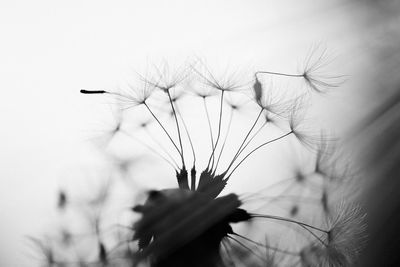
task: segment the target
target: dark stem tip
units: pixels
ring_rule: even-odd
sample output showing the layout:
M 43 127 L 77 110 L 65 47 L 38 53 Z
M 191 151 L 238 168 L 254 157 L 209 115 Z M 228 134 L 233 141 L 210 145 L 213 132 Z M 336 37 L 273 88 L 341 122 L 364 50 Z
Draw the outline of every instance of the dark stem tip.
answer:
M 82 89 L 81 88 L 80 93 L 85 94 L 103 94 L 107 92 L 103 90 L 88 90 Z

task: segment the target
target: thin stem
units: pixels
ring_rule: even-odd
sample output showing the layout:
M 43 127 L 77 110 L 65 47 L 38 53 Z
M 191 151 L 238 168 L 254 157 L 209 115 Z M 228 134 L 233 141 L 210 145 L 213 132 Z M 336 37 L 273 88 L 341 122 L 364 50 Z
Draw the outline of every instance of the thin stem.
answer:
M 268 215 L 252 214 L 250 215 L 254 218 L 263 218 L 281 221 L 283 221 L 296 224 L 298 225 L 304 229 L 308 232 L 320 242 L 324 245 L 327 246 L 326 242 L 325 242 L 312 231 L 309 228 L 319 231 L 325 234 L 327 234 L 330 232 L 329 231 L 310 225 L 306 223 L 301 222 L 294 220 L 278 216 Z
M 304 75 L 302 74 L 291 74 L 275 72 L 265 71 L 258 71 L 254 74 L 257 76 L 259 74 L 268 74 L 281 76 L 292 77 L 304 77 Z
M 222 244 L 226 252 L 228 257 L 227 258 L 228 262 L 229 261 L 230 266 L 236 267 L 235 266 L 235 265 L 232 259 L 233 258 L 226 244 L 224 244 L 226 243 L 222 241 Z
M 284 183 L 290 182 L 294 180 L 296 178 L 292 177 L 291 178 L 287 178 L 276 182 L 269 185 L 268 186 L 261 189 L 254 193 L 249 194 L 249 196 L 248 197 L 243 199 L 243 201 L 250 201 L 255 198 L 264 191 L 267 191 L 278 186 L 283 184 Z M 260 199 L 262 199 L 266 198 L 265 196 Z M 273 199 L 273 196 L 272 197 Z
M 293 184 L 289 184 L 284 190 L 280 192 L 280 195 L 285 195 L 290 192 L 295 188 L 296 184 L 297 183 L 291 183 Z M 269 199 L 270 200 L 265 202 L 257 209 L 259 210 L 269 205 L 273 202 L 279 198 L 278 194 L 277 196 L 273 196 Z M 297 199 L 298 201 L 298 196 Z
M 291 219 L 283 217 L 272 215 L 255 214 L 251 214 L 251 217 L 254 218 L 263 218 L 276 220 L 289 222 L 292 223 L 304 226 L 324 233 L 328 235 L 329 231 L 313 226 L 309 224 Z
M 112 92 L 106 91 L 104 93 L 116 96 L 121 97 L 128 100 L 128 102 L 132 102 L 133 101 L 137 103 L 135 105 L 141 102 L 137 101 L 139 100 L 133 98 L 121 93 L 116 92 Z
M 226 179 L 229 179 L 236 169 L 253 153 L 256 152 L 256 151 L 264 146 L 279 140 L 293 133 L 293 131 L 291 131 L 274 139 L 268 141 L 262 144 L 261 144 L 248 153 L 235 167 Z
M 147 103 L 144 102 L 145 107 L 146 107 L 153 117 L 158 123 L 163 130 L 164 132 L 172 143 L 178 152 L 182 159 L 183 159 L 183 157 L 180 150 L 179 149 L 168 132 L 159 120 L 155 115 L 147 104 Z
M 313 232 L 305 226 L 303 225 L 299 225 L 308 232 L 320 242 L 325 246 L 327 246 L 326 242 L 325 242 Z
M 265 261 L 265 259 L 259 255 L 255 253 L 252 249 L 248 247 L 244 244 L 231 236 L 229 236 L 227 237 L 233 240 L 239 244 L 241 246 L 247 250 L 252 254 L 258 258 L 263 261 Z
M 299 253 L 298 253 L 291 251 L 284 250 L 276 247 L 271 246 L 257 242 L 251 239 L 236 233 L 233 233 L 233 235 L 235 235 L 241 238 L 258 246 L 265 247 L 263 248 L 271 249 L 278 252 L 294 256 L 299 256 Z
M 238 158 L 240 155 L 247 147 L 252 141 L 259 133 L 265 126 L 267 123 L 268 122 L 264 122 L 264 123 L 254 134 L 247 142 L 242 148 L 237 156 Z
M 167 90 L 167 92 L 169 99 L 170 104 L 172 109 L 176 124 L 178 135 L 179 142 L 180 146 L 181 156 L 183 168 L 185 167 L 184 157 L 184 153 L 183 148 L 181 137 L 179 124 L 176 113 L 171 96 L 169 90 Z
M 196 156 L 194 147 L 191 136 L 185 121 L 177 106 L 175 107 L 177 112 L 182 122 L 186 133 L 189 140 L 190 145 L 191 147 L 193 158 L 193 166 L 195 166 L 196 160 Z
M 223 102 L 224 92 L 226 91 L 222 91 L 221 95 L 220 104 L 219 120 L 218 127 L 218 132 L 215 144 L 211 154 L 209 160 L 207 167 L 207 170 L 210 164 L 212 158 L 212 167 L 210 168 L 213 168 L 214 162 L 214 156 L 215 150 L 218 144 L 220 136 L 221 130 L 222 119 L 223 107 Z
M 262 108 L 259 113 L 256 119 L 250 129 L 246 135 L 244 139 L 239 147 L 239 148 L 229 165 L 225 172 L 227 172 L 231 167 L 237 158 L 239 153 L 246 141 L 248 137 L 249 136 L 256 125 L 264 109 Z
M 194 164 L 190 172 L 191 183 L 191 187 L 189 188 L 193 191 L 196 191 L 196 171 L 195 164 Z
M 207 98 L 203 97 L 203 104 L 205 111 L 207 119 L 209 130 L 211 142 L 211 148 L 213 152 L 214 149 L 214 142 L 212 130 L 210 118 L 207 105 L 206 99 Z
M 193 143 L 188 128 L 182 115 L 179 110 L 177 105 L 175 106 L 176 110 L 184 126 L 185 131 L 189 140 L 190 145 L 191 147 L 193 158 L 193 165 L 190 172 L 191 182 L 191 187 L 190 187 L 192 191 L 195 191 L 196 183 L 196 155 Z
M 115 92 L 111 92 L 104 90 L 90 90 L 82 89 L 81 88 L 80 93 L 85 94 L 108 94 L 118 96 L 129 100 L 131 101 L 134 100 L 126 95 L 119 93 Z
M 233 118 L 234 111 L 232 108 L 231 110 L 228 125 L 227 130 L 221 150 L 217 160 L 217 162 L 214 170 L 215 172 L 219 164 L 221 156 L 222 156 L 226 143 L 230 130 Z
M 165 161 L 176 171 L 180 168 L 178 166 L 175 162 L 176 166 L 174 166 L 174 164 L 165 157 L 162 155 L 152 147 L 149 145 L 140 140 L 129 133 L 125 131 L 121 130 L 121 132 L 125 134 L 129 137 L 140 143 Z
M 192 68 L 196 74 L 197 74 L 206 81 L 207 84 L 211 87 L 213 87 L 219 90 L 221 90 L 222 86 L 220 85 L 215 77 L 207 67 L 203 64 L 203 66 L 208 74 L 209 74 L 212 80 L 212 81 L 209 79 L 203 74 L 195 68 L 192 65 Z
M 177 162 L 175 160 L 163 145 L 158 141 L 157 140 L 146 127 L 145 130 L 148 135 L 160 148 L 170 159 L 176 166 L 178 166 Z

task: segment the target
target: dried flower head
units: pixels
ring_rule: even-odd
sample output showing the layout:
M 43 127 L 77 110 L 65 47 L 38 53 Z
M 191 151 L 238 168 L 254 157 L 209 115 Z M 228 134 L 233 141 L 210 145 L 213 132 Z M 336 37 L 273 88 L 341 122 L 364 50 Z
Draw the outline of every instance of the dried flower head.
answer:
M 311 223 L 309 218 L 302 218 L 305 201 L 328 202 L 328 194 L 323 195 L 316 184 L 300 166 L 292 172 L 289 186 L 282 191 L 280 195 L 286 194 L 290 202 L 283 216 L 273 213 L 251 212 L 251 208 L 244 207 L 247 201 L 235 193 L 224 192 L 240 167 L 259 151 L 293 136 L 303 145 L 314 148 L 321 138 L 310 135 L 304 126 L 304 115 L 309 93 L 290 98 L 279 90 L 276 94 L 273 83 L 266 87 L 260 74 L 268 74 L 303 78 L 315 92 L 322 92 L 321 84 L 316 75 L 324 64 L 315 63 L 309 58 L 304 74 L 294 75 L 261 71 L 245 76 L 241 73 L 213 71 L 202 61 L 172 71 L 167 63 L 154 67 L 151 72 L 140 76 L 140 81 L 117 93 L 103 90 L 81 90 L 85 94 L 106 94 L 116 98 L 125 115 L 124 122 L 128 121 L 128 115 L 134 115 L 140 127 L 128 129 L 124 123 L 124 133 L 165 160 L 174 169 L 169 174 L 175 181 L 176 187 L 153 184 L 146 195 L 147 199 L 129 210 L 129 219 L 119 226 L 124 227 L 126 231 L 115 240 L 106 233 L 108 205 L 114 201 L 113 194 L 117 195 L 118 183 L 102 188 L 94 198 L 89 198 L 87 202 L 90 226 L 94 230 L 88 233 L 95 247 L 91 261 L 104 266 L 138 266 L 142 264 L 154 267 L 208 266 L 212 267 L 233 266 L 238 262 L 248 266 L 263 266 L 276 267 L 284 264 L 296 266 L 296 262 L 307 264 L 319 263 L 327 259 L 332 264 L 342 263 L 349 260 L 355 252 L 347 252 L 353 244 L 346 243 L 345 236 L 349 234 L 348 225 L 357 223 L 355 218 L 346 219 L 348 212 L 339 213 L 327 230 Z M 311 244 L 301 250 L 300 246 L 270 246 L 269 238 L 275 234 L 275 228 L 252 227 L 257 223 L 274 221 L 285 228 L 290 227 L 296 237 Z M 235 125 L 238 112 L 246 105 L 252 117 L 248 125 Z M 188 102 L 191 111 L 204 115 L 204 125 L 193 127 L 200 119 L 189 120 L 184 106 Z M 192 73 L 198 80 L 191 80 L 190 88 L 202 101 L 188 97 L 182 98 L 188 89 L 186 82 Z M 268 240 L 258 240 L 242 230 L 257 231 L 262 228 Z M 317 154 L 316 172 L 321 172 L 322 154 Z M 137 173 L 124 171 L 126 176 L 133 174 L 142 175 L 139 167 Z M 245 98 L 238 91 L 253 95 Z M 243 173 L 251 178 L 252 171 Z M 133 112 L 124 111 L 137 106 Z M 121 122 L 115 128 L 121 131 Z M 139 200 L 128 199 L 130 204 Z M 117 255 L 124 260 L 115 261 Z M 232 226 L 240 223 L 242 228 Z M 294 192 L 299 195 L 287 195 Z M 140 151 L 138 158 L 143 158 Z
M 141 257 L 150 257 L 151 261 L 151 266 L 181 266 L 185 265 L 194 266 L 220 266 L 222 260 L 219 247 L 221 242 L 224 237 L 233 232 L 230 223 L 235 223 L 248 220 L 250 217 L 247 213 L 239 208 L 241 203 L 236 195 L 232 194 L 214 199 L 207 194 L 177 189 L 159 191 L 151 191 L 145 204 L 134 207 L 134 211 L 142 213 L 142 218 L 135 223 L 134 230 L 135 230 L 134 239 L 139 240 L 140 253 Z

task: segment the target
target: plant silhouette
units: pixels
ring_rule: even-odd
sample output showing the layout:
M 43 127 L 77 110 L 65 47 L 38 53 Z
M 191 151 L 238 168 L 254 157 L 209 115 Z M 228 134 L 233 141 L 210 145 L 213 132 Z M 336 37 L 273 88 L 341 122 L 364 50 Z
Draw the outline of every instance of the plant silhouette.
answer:
M 80 237 L 76 234 L 70 234 L 73 241 L 66 245 L 76 251 L 83 239 L 90 239 L 97 251 L 97 256 L 55 255 L 55 248 L 47 262 L 49 266 L 211 266 L 349 266 L 355 262 L 365 240 L 363 214 L 354 203 L 341 203 L 337 208 L 331 200 L 344 180 L 335 179 L 333 146 L 327 135 L 310 130 L 303 119 L 311 94 L 329 93 L 329 89 L 337 86 L 338 75 L 334 77 L 334 81 L 317 76 L 325 65 L 325 50 L 318 56 L 316 50 L 308 57 L 303 74 L 291 74 L 260 70 L 248 74 L 237 71 L 220 75 L 200 59 L 174 69 L 164 62 L 145 75 L 139 74 L 137 83 L 123 90 L 94 90 L 82 89 L 80 93 L 88 95 L 103 95 L 114 101 L 121 115 L 106 142 L 106 147 L 121 136 L 127 137 L 162 159 L 172 170 L 164 175 L 171 177 L 175 174 L 176 188 L 149 189 L 145 202 L 131 205 L 132 221 L 106 230 L 104 224 L 106 205 L 111 210 L 112 189 L 116 182 L 109 182 L 92 201 L 74 203 L 67 191 L 60 190 L 58 207 L 63 214 L 66 210 L 88 206 L 86 211 L 91 231 L 88 236 Z M 251 194 L 230 193 L 224 194 L 228 184 L 249 161 L 262 151 L 286 145 L 294 146 L 310 155 L 312 163 L 308 169 L 301 163 L 294 167 L 291 176 Z M 283 76 L 289 79 L 302 78 L 308 90 L 287 97 L 266 82 L 269 76 Z M 191 107 L 204 115 L 205 125 L 197 128 L 204 140 L 199 141 L 191 126 L 201 118 L 195 117 L 189 121 L 182 104 L 189 101 Z M 235 118 L 246 115 L 244 111 L 253 114 L 248 127 L 234 128 Z M 130 128 L 129 113 L 133 110 L 142 121 Z M 286 234 L 292 238 L 281 243 L 274 233 Z M 264 210 L 273 204 L 287 214 L 273 213 L 274 209 Z M 130 176 L 128 163 L 118 165 L 124 167 L 124 175 Z M 358 229 L 351 237 L 345 235 L 353 229 Z M 252 202 L 260 204 L 257 210 L 250 206 Z M 107 232 L 113 232 L 114 236 L 110 238 Z M 250 176 L 252 172 L 243 172 Z M 139 172 L 138 168 L 131 173 Z

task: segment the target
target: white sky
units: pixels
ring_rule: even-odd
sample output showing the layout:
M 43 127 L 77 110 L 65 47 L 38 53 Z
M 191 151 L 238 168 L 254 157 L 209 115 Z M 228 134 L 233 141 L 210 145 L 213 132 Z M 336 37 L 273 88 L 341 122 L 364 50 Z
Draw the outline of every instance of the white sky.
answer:
M 8 251 L 11 259 L 21 258 L 16 267 L 27 263 L 26 256 L 21 252 L 24 244 L 23 237 L 42 228 L 54 203 L 60 177 L 63 171 L 85 156 L 84 146 L 89 126 L 94 120 L 97 100 L 90 100 L 78 93 L 81 88 L 113 88 L 126 79 L 134 68 L 144 65 L 154 59 L 181 60 L 196 55 L 218 62 L 237 64 L 248 64 L 250 68 L 255 67 L 296 70 L 296 64 L 305 54 L 311 45 L 321 42 L 337 54 L 341 71 L 346 72 L 351 71 L 360 64 L 360 59 L 348 60 L 359 44 L 358 37 L 350 35 L 357 27 L 345 7 L 337 1 L 267 1 L 263 0 L 243 1 L 232 0 L 220 1 L 211 0 L 195 1 L 182 0 L 158 1 L 19 1 L 1 1 L 0 6 L 0 104 L 0 217 L 0 259 L 2 250 Z M 351 100 L 344 101 L 337 95 L 333 101 L 342 107 L 340 112 L 352 111 Z M 319 105 L 331 115 L 333 107 Z

